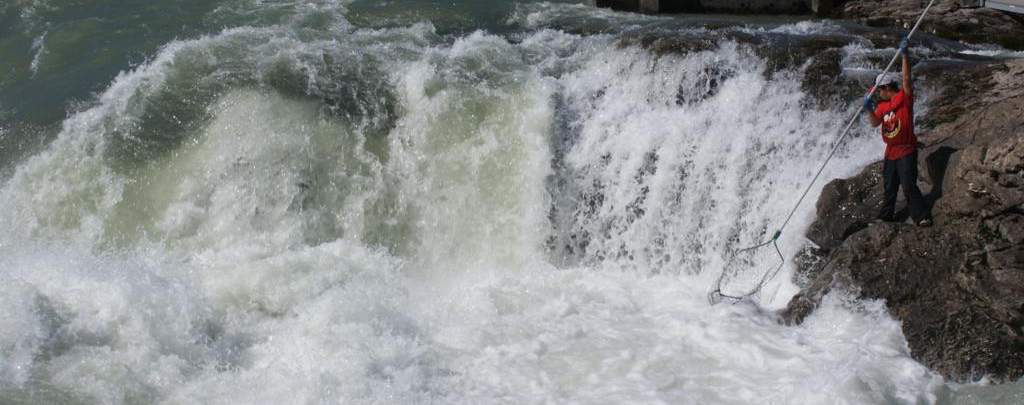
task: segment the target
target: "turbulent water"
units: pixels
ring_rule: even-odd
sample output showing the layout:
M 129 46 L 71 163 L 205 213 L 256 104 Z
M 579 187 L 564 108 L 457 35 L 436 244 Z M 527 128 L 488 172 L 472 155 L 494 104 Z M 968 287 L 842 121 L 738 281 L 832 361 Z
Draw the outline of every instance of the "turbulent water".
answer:
M 950 384 L 911 358 L 899 325 L 878 302 L 859 302 L 835 294 L 800 327 L 781 326 L 773 315 L 797 290 L 792 262 L 750 302 L 711 306 L 706 299 L 718 274 L 729 267 L 726 291 L 745 292 L 772 263 L 769 256 L 728 267 L 730 252 L 778 227 L 857 104 L 854 99 L 824 107 L 808 102 L 802 61 L 783 66 L 731 35 L 791 40 L 818 36 L 849 37 L 841 59 L 849 74 L 870 74 L 890 52 L 832 22 L 681 18 L 617 14 L 572 3 L 483 1 L 329 1 L 244 0 L 151 2 L 7 0 L 0 10 L 0 257 L 0 403 L 114 404 L 545 403 L 823 404 L 1008 403 L 1021 399 L 1021 388 Z M 874 132 L 861 124 L 824 175 L 829 178 L 853 174 L 882 153 Z M 631 38 L 646 35 L 692 35 L 709 45 L 692 51 L 658 52 Z M 780 241 L 788 259 L 808 244 L 801 235 L 814 217 L 813 203 L 806 203 Z

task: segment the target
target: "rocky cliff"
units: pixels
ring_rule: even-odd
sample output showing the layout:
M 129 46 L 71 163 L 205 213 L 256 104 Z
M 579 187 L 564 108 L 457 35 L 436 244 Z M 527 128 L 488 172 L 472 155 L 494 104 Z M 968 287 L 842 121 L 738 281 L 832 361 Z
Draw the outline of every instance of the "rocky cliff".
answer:
M 985 376 L 1004 381 L 1024 377 L 1024 61 L 970 65 L 933 65 L 916 73 L 931 82 L 945 84 L 929 102 L 927 112 L 918 121 L 918 133 L 925 146 L 920 153 L 920 170 L 923 190 L 933 205 L 936 227 L 922 228 L 907 224 L 872 224 L 882 196 L 879 162 L 852 178 L 832 181 L 824 188 L 817 205 L 818 217 L 806 236 L 820 248 L 813 253 L 821 264 L 804 270 L 810 283 L 792 300 L 782 315 L 787 322 L 798 323 L 815 308 L 823 296 L 834 289 L 844 289 L 864 299 L 884 299 L 892 315 L 903 322 L 903 328 L 914 358 L 955 380 L 972 380 Z

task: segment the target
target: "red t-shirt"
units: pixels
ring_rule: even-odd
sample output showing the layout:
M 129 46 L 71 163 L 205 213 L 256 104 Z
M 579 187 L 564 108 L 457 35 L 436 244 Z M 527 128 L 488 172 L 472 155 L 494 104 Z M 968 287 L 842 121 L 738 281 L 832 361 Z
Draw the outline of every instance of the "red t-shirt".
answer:
M 885 160 L 898 160 L 913 153 L 916 149 L 917 139 L 914 133 L 913 116 L 913 97 L 907 95 L 902 89 L 889 100 L 880 102 L 873 113 L 882 120 L 881 129 L 883 141 L 886 143 Z

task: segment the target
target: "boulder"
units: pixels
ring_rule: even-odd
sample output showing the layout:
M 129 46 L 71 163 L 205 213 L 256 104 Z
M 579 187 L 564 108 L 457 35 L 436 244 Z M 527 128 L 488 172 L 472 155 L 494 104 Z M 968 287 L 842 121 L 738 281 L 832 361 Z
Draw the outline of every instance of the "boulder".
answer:
M 937 205 L 937 209 L 953 216 L 962 217 L 978 216 L 986 218 L 1020 210 L 1024 201 L 1024 144 L 1024 128 L 1018 128 L 1015 136 L 1009 139 L 995 141 L 991 143 L 974 145 L 963 151 L 956 169 L 950 197 L 942 199 Z
M 945 84 L 931 101 L 926 116 L 918 125 L 931 128 L 923 132 L 922 141 L 929 145 L 921 152 L 925 157 L 922 161 L 923 180 L 937 188 L 933 213 L 941 220 L 977 215 L 987 215 L 983 210 L 1000 212 L 1020 202 L 1013 174 L 1005 174 L 991 182 L 987 177 L 1002 173 L 1013 172 L 1019 163 L 1019 146 L 1013 142 L 1024 126 L 1024 80 L 1024 60 L 938 72 L 926 72 L 922 75 L 926 80 Z M 994 167 L 998 171 L 980 173 Z M 938 198 L 948 194 L 951 198 Z
M 807 237 L 824 251 L 830 251 L 838 247 L 851 235 L 867 227 L 877 216 L 881 207 L 882 196 L 881 161 L 870 165 L 857 175 L 848 179 L 836 179 L 827 184 L 823 189 L 816 205 L 817 220 L 813 222 L 808 231 Z

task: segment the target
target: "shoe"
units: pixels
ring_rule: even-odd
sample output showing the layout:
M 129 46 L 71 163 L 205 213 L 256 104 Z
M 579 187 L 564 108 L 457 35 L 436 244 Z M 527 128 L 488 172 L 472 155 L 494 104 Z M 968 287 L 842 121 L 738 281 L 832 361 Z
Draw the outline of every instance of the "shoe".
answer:
M 933 221 L 931 219 L 925 218 L 918 222 L 917 221 L 917 226 L 922 227 L 929 227 L 933 225 Z

